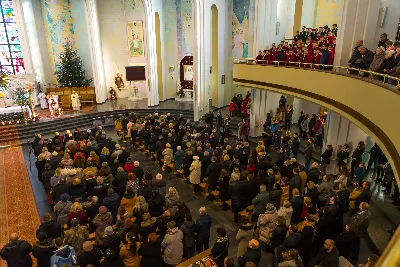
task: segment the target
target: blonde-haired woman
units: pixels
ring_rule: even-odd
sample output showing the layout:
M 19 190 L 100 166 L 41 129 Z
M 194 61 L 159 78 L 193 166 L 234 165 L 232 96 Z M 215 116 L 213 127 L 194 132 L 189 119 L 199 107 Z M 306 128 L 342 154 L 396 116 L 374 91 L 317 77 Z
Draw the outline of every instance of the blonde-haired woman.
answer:
M 64 166 L 64 168 L 68 168 L 72 167 L 73 161 L 71 158 L 69 153 L 65 153 L 63 159 L 61 161 L 62 166 Z
M 178 203 L 180 199 L 179 195 L 177 191 L 174 187 L 170 187 L 168 190 L 168 193 L 166 194 L 165 201 L 165 205 L 166 209 L 168 209 L 172 216 L 174 216 L 176 212 L 178 204 Z
M 193 185 L 193 192 L 196 193 L 199 191 L 199 186 L 201 179 L 201 163 L 198 156 L 193 156 L 193 161 L 189 170 L 190 170 L 190 181 Z
M 173 150 L 171 149 L 171 145 L 168 143 L 167 143 L 165 148 L 162 153 L 164 161 L 163 171 L 164 169 L 165 171 L 165 167 L 169 166 L 170 163 L 171 165 L 173 158 Z
M 94 165 L 95 167 L 98 164 L 99 160 L 99 156 L 97 155 L 95 151 L 91 151 L 90 154 L 90 158 L 89 156 L 88 161 L 91 161 Z
M 83 226 L 87 226 L 88 224 L 88 217 L 85 210 L 83 210 L 81 203 L 77 202 L 75 202 L 71 207 L 70 212 L 68 215 L 68 219 L 67 224 L 69 228 L 71 223 L 72 219 L 76 219 L 78 220 L 80 225 Z

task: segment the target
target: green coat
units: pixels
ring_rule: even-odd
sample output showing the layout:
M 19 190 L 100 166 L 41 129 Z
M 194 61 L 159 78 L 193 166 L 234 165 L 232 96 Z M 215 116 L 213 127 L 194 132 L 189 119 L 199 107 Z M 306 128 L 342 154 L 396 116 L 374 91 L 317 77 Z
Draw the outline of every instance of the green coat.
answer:
M 175 166 L 177 170 L 180 169 L 182 164 L 183 164 L 183 160 L 185 156 L 185 152 L 182 150 L 178 151 L 177 151 L 174 156 L 175 164 Z
M 265 213 L 267 204 L 268 204 L 269 200 L 269 193 L 266 191 L 259 193 L 252 201 L 252 203 L 254 206 L 253 212 L 256 214 L 261 214 Z

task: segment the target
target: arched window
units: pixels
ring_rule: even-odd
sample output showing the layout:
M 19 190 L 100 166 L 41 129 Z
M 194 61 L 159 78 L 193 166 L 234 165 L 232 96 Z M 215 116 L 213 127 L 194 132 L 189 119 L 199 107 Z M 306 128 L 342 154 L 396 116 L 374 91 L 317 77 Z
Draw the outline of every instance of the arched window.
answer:
M 16 21 L 12 0 L 0 0 L 0 7 L 1 11 L 0 18 L 0 68 L 7 71 L 11 74 L 24 74 L 24 66 L 23 59 L 18 31 Z

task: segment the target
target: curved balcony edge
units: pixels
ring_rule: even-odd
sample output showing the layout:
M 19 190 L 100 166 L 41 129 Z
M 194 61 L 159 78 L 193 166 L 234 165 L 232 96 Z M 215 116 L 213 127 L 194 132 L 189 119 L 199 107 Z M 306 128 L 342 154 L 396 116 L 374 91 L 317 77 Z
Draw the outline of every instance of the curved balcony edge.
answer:
M 368 134 L 382 147 L 392 165 L 397 181 L 399 183 L 400 171 L 400 124 L 397 124 L 394 116 L 400 113 L 400 93 L 396 90 L 382 84 L 356 77 L 326 71 L 289 67 L 247 64 L 234 64 L 233 79 L 234 84 L 241 86 L 268 90 L 283 94 L 292 96 L 310 101 L 326 107 L 336 112 L 349 119 Z

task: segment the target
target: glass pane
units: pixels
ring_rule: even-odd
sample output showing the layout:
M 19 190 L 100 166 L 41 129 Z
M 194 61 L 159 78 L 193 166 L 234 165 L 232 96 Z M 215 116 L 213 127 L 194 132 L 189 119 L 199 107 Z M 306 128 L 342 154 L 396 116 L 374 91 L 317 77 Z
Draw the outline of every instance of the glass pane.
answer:
M 6 44 L 8 43 L 7 38 L 5 27 L 3 23 L 0 23 L 0 44 Z
M 1 66 L 2 69 L 10 73 L 13 73 L 13 67 L 11 66 Z
M 11 64 L 11 60 L 10 57 L 9 52 L 4 52 L 3 50 L 0 54 L 0 64 L 3 65 L 9 65 Z
M 10 45 L 11 49 L 11 51 L 21 51 L 21 46 L 19 45 Z
M 0 52 L 5 51 L 5 52 L 9 52 L 9 50 L 8 45 L 0 45 Z
M 21 65 L 22 67 L 23 63 L 23 59 L 18 59 L 20 58 L 16 59 L 12 59 L 13 65 Z
M 12 58 L 22 58 L 23 57 L 22 52 L 18 52 L 12 51 L 11 54 Z
M 21 66 L 16 66 L 15 69 L 15 73 L 18 74 L 24 74 L 25 72 L 24 68 Z
M 17 26 L 16 23 L 6 23 L 6 28 L 8 36 L 8 37 L 10 44 L 18 44 L 20 43 Z
M 1 3 L 3 13 L 4 17 L 4 21 L 7 22 L 15 22 L 15 18 L 14 11 L 12 3 L 12 1 L 8 1 L 2 0 Z

